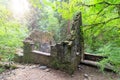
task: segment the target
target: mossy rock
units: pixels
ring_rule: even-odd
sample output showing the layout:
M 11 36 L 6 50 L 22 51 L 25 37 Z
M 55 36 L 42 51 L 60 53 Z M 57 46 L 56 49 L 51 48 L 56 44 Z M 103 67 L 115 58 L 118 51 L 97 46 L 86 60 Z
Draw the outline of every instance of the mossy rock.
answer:
M 75 70 L 74 65 L 72 66 L 73 65 L 69 62 L 63 62 L 63 63 L 56 58 L 51 62 L 51 65 L 53 68 L 61 70 L 66 72 L 71 75 L 73 74 Z

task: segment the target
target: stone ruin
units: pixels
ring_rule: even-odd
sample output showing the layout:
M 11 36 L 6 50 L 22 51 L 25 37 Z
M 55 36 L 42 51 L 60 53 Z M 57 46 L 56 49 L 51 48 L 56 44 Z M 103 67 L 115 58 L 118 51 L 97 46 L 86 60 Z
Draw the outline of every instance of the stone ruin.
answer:
M 34 50 L 36 50 L 44 52 L 50 53 L 51 48 L 50 45 L 54 45 L 55 43 L 55 41 L 54 41 L 52 33 L 44 31 L 35 30 L 34 29 L 31 33 L 25 40 L 25 41 L 29 40 L 27 41 L 32 41 L 34 44 Z
M 39 30 L 34 30 L 24 41 L 24 48 L 23 53 L 24 51 L 24 57 L 23 55 L 22 61 L 28 63 L 38 63 L 49 66 L 50 67 L 51 67 L 62 70 L 69 73 L 70 74 L 71 74 L 76 70 L 78 65 L 83 58 L 84 50 L 83 52 L 84 48 L 83 50 L 84 46 L 83 35 L 81 28 L 82 23 L 81 14 L 82 13 L 79 13 L 75 18 L 72 24 L 72 26 L 70 36 L 68 36 L 66 40 L 60 43 L 56 43 L 55 45 L 55 42 L 53 38 L 53 35 L 47 32 L 37 31 Z

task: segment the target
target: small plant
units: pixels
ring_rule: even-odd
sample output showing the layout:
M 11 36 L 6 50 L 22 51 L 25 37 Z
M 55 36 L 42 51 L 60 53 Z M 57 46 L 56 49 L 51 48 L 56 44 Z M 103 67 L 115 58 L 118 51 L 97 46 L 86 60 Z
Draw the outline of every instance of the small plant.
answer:
M 0 73 L 4 72 L 6 70 L 2 67 L 0 67 Z
M 106 65 L 112 68 L 115 72 L 120 73 L 120 47 L 116 46 L 115 45 L 111 43 L 112 44 L 105 45 L 102 49 L 101 47 L 100 52 L 104 55 L 108 57 L 109 58 L 104 59 L 100 61 L 100 67 L 102 71 L 103 71 Z

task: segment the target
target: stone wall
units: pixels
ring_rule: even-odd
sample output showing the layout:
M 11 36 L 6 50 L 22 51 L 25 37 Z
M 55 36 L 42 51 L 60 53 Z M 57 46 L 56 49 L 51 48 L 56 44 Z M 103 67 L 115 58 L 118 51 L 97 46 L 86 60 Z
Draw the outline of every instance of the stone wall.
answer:
M 50 46 L 55 44 L 55 43 L 52 33 L 43 31 L 35 30 L 33 30 L 30 34 L 24 41 L 30 40 L 30 41 L 34 42 L 34 49 L 37 50 L 45 52 L 50 52 L 51 48 Z
M 69 36 L 68 35 L 66 40 L 60 43 L 58 43 L 54 45 L 52 45 L 49 47 L 51 48 L 50 53 L 47 53 L 43 52 L 45 53 L 38 51 L 40 52 L 35 51 L 35 43 L 38 42 L 42 43 L 42 44 L 46 42 L 49 42 L 51 44 L 51 40 L 52 41 L 53 41 L 52 43 L 53 44 L 54 44 L 54 42 L 52 39 L 53 38 L 49 39 L 46 39 L 50 37 L 50 34 L 49 36 L 45 36 L 45 33 L 40 32 L 38 31 L 32 32 L 32 34 L 28 37 L 25 39 L 24 44 L 24 55 L 23 60 L 24 62 L 41 63 L 49 66 L 50 67 L 51 67 L 65 71 L 69 73 L 70 74 L 71 74 L 76 70 L 78 65 L 83 58 L 84 50 L 84 48 L 83 33 L 81 29 L 82 24 L 81 13 L 79 13 L 75 18 L 73 21 L 73 22 L 70 35 Z M 44 38 L 43 36 L 44 34 Z
M 51 63 L 52 63 L 51 65 L 55 68 L 57 68 L 65 71 L 71 74 L 75 71 L 78 65 L 83 58 L 84 50 L 83 52 L 84 48 L 83 34 L 81 28 L 82 23 L 81 14 L 80 12 L 75 18 L 73 23 L 72 26 L 71 30 L 71 34 L 68 38 L 67 36 L 67 40 L 60 43 L 58 43 L 54 46 L 51 46 L 51 53 L 52 59 Z

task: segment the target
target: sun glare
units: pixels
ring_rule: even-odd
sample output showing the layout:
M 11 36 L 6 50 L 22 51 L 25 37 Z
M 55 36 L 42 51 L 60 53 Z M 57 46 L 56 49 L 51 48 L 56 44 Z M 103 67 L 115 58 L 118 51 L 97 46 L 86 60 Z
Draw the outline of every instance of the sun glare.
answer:
M 10 7 L 10 8 L 12 12 L 14 17 L 19 18 L 25 16 L 23 15 L 29 11 L 29 4 L 27 0 L 11 0 Z

